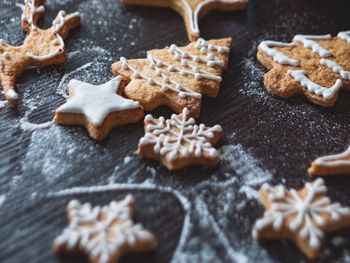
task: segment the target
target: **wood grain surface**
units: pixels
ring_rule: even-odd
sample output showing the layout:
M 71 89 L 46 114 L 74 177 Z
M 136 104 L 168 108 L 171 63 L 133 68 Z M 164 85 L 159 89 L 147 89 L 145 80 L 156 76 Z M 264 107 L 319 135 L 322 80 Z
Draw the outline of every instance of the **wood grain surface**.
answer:
M 224 13 L 214 10 L 200 21 L 202 36 L 207 39 L 231 36 L 234 40 L 229 69 L 224 75 L 220 95 L 215 99 L 204 98 L 200 121 L 209 125 L 221 124 L 226 133 L 220 144 L 222 155 L 221 165 L 214 168 L 195 167 L 171 174 L 156 162 L 140 159 L 134 153 L 139 139 L 143 134 L 143 122 L 117 128 L 100 144 L 90 139 L 83 128 L 51 125 L 48 129 L 39 129 L 37 125 L 52 120 L 55 109 L 65 101 L 67 81 L 72 78 L 99 84 L 112 78 L 110 66 L 122 56 L 129 58 L 144 57 L 147 50 L 173 44 L 184 45 L 188 43 L 184 26 L 181 17 L 171 10 L 154 8 L 126 7 L 113 0 L 48 0 L 46 6 L 48 11 L 44 23 L 47 27 L 60 9 L 82 12 L 82 25 L 72 32 L 67 42 L 68 62 L 64 65 L 26 71 L 18 80 L 17 89 L 22 101 L 17 108 L 7 106 L 0 109 L 0 262 L 57 262 L 51 251 L 52 240 L 66 225 L 65 205 L 73 198 L 101 205 L 122 198 L 127 194 L 133 194 L 137 202 L 136 222 L 141 223 L 154 232 L 160 243 L 158 252 L 124 257 L 123 262 L 302 262 L 306 259 L 292 243 L 284 241 L 257 242 L 251 236 L 251 228 L 256 219 L 263 215 L 263 209 L 255 199 L 256 191 L 264 181 L 298 188 L 311 179 L 307 174 L 307 167 L 316 156 L 343 151 L 349 145 L 350 93 L 341 92 L 339 100 L 334 107 L 327 109 L 312 104 L 302 97 L 296 97 L 286 100 L 267 94 L 261 79 L 266 70 L 255 60 L 256 48 L 259 42 L 266 39 L 290 41 L 295 34 L 333 34 L 350 29 L 349 0 L 251 0 L 246 11 Z M 16 7 L 16 1 L 5 0 L 0 2 L 0 38 L 14 45 L 20 45 L 25 35 L 20 28 L 20 9 Z M 350 229 L 327 236 L 320 262 L 350 262 L 349 240 Z M 349 178 L 345 175 L 326 178 L 330 197 L 350 207 Z M 74 187 L 87 187 L 114 184 L 115 189 L 87 194 L 67 193 L 58 196 L 52 193 Z M 171 111 L 164 108 L 153 112 L 157 116 L 170 116 Z M 72 262 L 71 258 L 62 262 Z

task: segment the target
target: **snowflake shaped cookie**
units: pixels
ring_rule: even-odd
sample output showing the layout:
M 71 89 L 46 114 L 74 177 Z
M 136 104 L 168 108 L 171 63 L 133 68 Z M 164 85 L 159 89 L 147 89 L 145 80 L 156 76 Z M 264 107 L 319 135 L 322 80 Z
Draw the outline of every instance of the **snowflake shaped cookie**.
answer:
M 54 240 L 54 250 L 56 254 L 67 252 L 80 252 L 87 256 L 90 263 L 115 263 L 124 253 L 131 252 L 141 252 L 155 249 L 157 245 L 157 241 L 153 235 L 138 224 L 134 224 L 132 220 L 135 204 L 132 196 L 127 196 L 123 201 L 117 202 L 112 201 L 109 205 L 101 207 L 99 206 L 92 207 L 90 203 L 81 204 L 76 200 L 72 200 L 68 205 L 67 210 L 69 222 L 69 226 Z
M 194 119 L 189 117 L 189 112 L 186 107 L 180 115 L 173 114 L 170 119 L 167 120 L 163 117 L 156 119 L 149 115 L 145 116 L 145 136 L 140 140 L 138 150 L 139 155 L 160 161 L 164 165 L 170 170 L 177 170 L 189 165 L 216 165 L 219 161 L 219 153 L 212 145 L 217 143 L 223 133 L 221 126 L 217 125 L 213 127 L 206 127 L 204 124 L 196 125 Z
M 260 190 L 260 199 L 267 210 L 263 218 L 256 221 L 252 234 L 258 238 L 266 239 L 271 238 L 287 238 L 293 240 L 304 253 L 307 257 L 312 259 L 317 257 L 319 253 L 324 233 L 338 230 L 350 224 L 350 209 L 342 206 L 338 203 L 331 203 L 330 199 L 326 196 L 327 189 L 322 179 L 318 179 L 311 183 L 307 183 L 304 188 L 299 191 L 293 189 L 287 190 L 282 186 L 273 187 L 265 183 Z

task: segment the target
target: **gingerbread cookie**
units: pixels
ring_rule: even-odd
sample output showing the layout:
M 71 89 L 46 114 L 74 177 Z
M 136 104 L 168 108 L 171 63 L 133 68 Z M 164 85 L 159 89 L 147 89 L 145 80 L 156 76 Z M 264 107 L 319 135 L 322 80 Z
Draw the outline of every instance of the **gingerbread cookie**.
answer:
M 319 255 L 324 232 L 333 232 L 350 225 L 350 209 L 346 207 L 342 207 L 339 203 L 331 203 L 330 199 L 326 197 L 326 193 L 327 189 L 322 179 L 318 179 L 311 183 L 307 183 L 304 188 L 298 191 L 292 189 L 287 191 L 283 185 L 275 187 L 265 184 L 260 190 L 260 199 L 266 210 L 263 218 L 258 220 L 255 225 L 253 231 L 254 236 L 261 239 L 282 238 L 292 239 L 308 258 L 313 259 Z
M 196 125 L 194 119 L 189 117 L 189 112 L 186 107 L 180 115 L 172 114 L 171 119 L 165 120 L 163 116 L 157 119 L 148 114 L 145 118 L 145 136 L 140 140 L 137 153 L 142 156 L 160 161 L 165 166 L 170 170 L 177 170 L 190 165 L 216 165 L 219 161 L 219 152 L 212 146 L 217 143 L 223 134 L 221 126 L 217 125 L 213 127 L 206 127 L 204 124 Z
M 80 23 L 80 16 L 78 12 L 67 15 L 64 11 L 60 11 L 49 29 L 44 30 L 39 28 L 37 25 L 38 20 L 45 12 L 44 4 L 45 0 L 25 0 L 24 5 L 20 5 L 23 11 L 22 18 L 22 29 L 28 33 L 22 46 L 11 46 L 0 39 L 0 79 L 3 90 L 3 94 L 10 104 L 16 105 L 18 100 L 18 95 L 15 91 L 15 84 L 17 76 L 21 74 L 25 69 L 36 67 L 42 67 L 54 64 L 64 63 L 66 59 L 64 39 L 67 38 L 69 31 Z
M 313 36 L 309 35 L 296 35 L 291 43 L 285 43 L 273 41 L 263 41 L 258 48 L 257 59 L 270 70 L 264 77 L 264 82 L 267 89 L 274 94 L 286 98 L 298 93 L 304 94 L 309 100 L 316 104 L 327 107 L 331 106 L 336 102 L 340 88 L 350 91 L 350 31 L 345 32 L 340 32 L 337 37 L 326 35 Z
M 206 15 L 210 11 L 214 9 L 218 9 L 224 11 L 241 10 L 245 8 L 247 4 L 248 0 L 119 0 L 125 4 L 135 5 L 152 6 L 168 8 L 171 8 L 178 12 L 183 18 L 185 22 L 189 40 L 194 41 L 200 37 L 200 33 L 198 23 L 198 19 Z
M 231 43 L 231 38 L 213 40 L 207 41 L 200 39 L 184 47 L 179 47 L 174 44 L 167 48 L 149 51 L 146 59 L 140 59 L 128 60 L 121 58 L 119 62 L 113 64 L 112 67 L 113 74 L 123 76 L 129 83 L 126 87 L 124 92 L 127 97 L 134 100 L 139 101 L 146 111 L 151 111 L 159 106 L 166 105 L 173 109 L 176 113 L 180 113 L 186 106 L 189 110 L 192 117 L 198 117 L 200 113 L 201 101 L 201 94 L 212 97 L 217 97 L 222 79 L 221 74 L 227 68 Z
M 104 84 L 99 86 L 97 86 L 76 80 L 71 80 L 69 83 L 69 97 L 68 101 L 57 109 L 54 120 L 56 123 L 68 125 L 80 125 L 85 126 L 92 138 L 99 141 L 105 138 L 113 127 L 136 122 L 144 117 L 144 113 L 143 108 L 137 102 L 121 97 L 118 93 L 121 83 L 122 78 L 119 76 Z
M 90 203 L 81 204 L 76 200 L 72 200 L 67 207 L 69 226 L 55 239 L 53 247 L 55 253 L 58 254 L 70 252 L 80 253 L 86 256 L 89 262 L 94 263 L 116 263 L 123 254 L 130 252 L 141 252 L 155 250 L 157 246 L 157 242 L 154 236 L 140 225 L 133 222 L 132 217 L 134 216 L 135 204 L 134 200 L 132 196 L 128 196 L 123 201 L 117 202 L 112 202 L 108 205 L 102 207 L 98 206 L 92 207 Z
M 325 175 L 344 174 L 350 174 L 350 146 L 345 152 L 338 154 L 321 157 L 316 159 L 311 165 L 311 166 L 308 171 L 311 176 Z

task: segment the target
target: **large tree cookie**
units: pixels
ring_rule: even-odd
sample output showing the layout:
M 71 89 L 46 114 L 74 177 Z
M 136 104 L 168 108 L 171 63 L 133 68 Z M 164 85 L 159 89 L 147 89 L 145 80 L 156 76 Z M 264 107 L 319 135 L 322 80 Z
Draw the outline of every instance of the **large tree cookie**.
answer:
M 131 252 L 140 252 L 154 250 L 157 246 L 157 241 L 153 235 L 139 224 L 135 224 L 132 219 L 134 215 L 135 206 L 135 202 L 132 196 L 128 196 L 120 202 L 112 202 L 108 205 L 104 206 L 93 206 L 89 203 L 83 204 L 76 200 L 72 200 L 67 207 L 69 226 L 55 239 L 53 247 L 56 254 L 67 253 L 80 253 L 86 256 L 89 263 L 116 263 L 123 254 Z
M 309 100 L 316 104 L 327 107 L 331 106 L 336 102 L 338 95 L 340 89 L 350 90 L 350 31 L 345 32 L 341 32 L 335 37 L 328 35 L 321 35 L 317 36 L 307 35 L 296 35 L 293 39 L 293 43 L 285 43 L 273 41 L 263 41 L 258 48 L 257 59 L 270 70 L 264 77 L 264 82 L 267 89 L 274 94 L 286 98 L 298 93 L 304 94 Z
M 16 105 L 18 100 L 18 95 L 15 91 L 15 84 L 17 76 L 21 74 L 25 69 L 36 67 L 42 67 L 54 64 L 64 63 L 66 59 L 64 38 L 67 38 L 69 31 L 80 23 L 80 17 L 79 13 L 66 14 L 64 11 L 60 11 L 49 29 L 40 29 L 37 25 L 38 20 L 45 12 L 44 4 L 45 0 L 25 0 L 24 5 L 20 5 L 23 11 L 22 18 L 22 29 L 28 33 L 24 42 L 21 46 L 11 46 L 0 39 L 0 78 L 4 96 L 11 105 Z
M 253 229 L 253 235 L 259 239 L 286 238 L 294 241 L 308 258 L 313 259 L 319 255 L 325 232 L 333 232 L 350 225 L 350 209 L 342 206 L 338 203 L 332 203 L 326 195 L 327 189 L 322 179 L 318 179 L 311 183 L 307 183 L 304 188 L 298 191 L 292 189 L 288 190 L 282 185 L 275 187 L 265 184 L 260 190 L 260 200 L 267 210 L 262 218 L 257 220 Z
M 342 153 L 338 154 L 330 155 L 318 158 L 314 161 L 308 171 L 311 176 L 333 175 L 336 174 L 350 174 L 350 146 L 347 150 Z
M 122 3 L 127 4 L 135 5 L 152 6 L 168 8 L 171 8 L 178 12 L 184 19 L 188 35 L 189 41 L 195 41 L 200 37 L 200 33 L 198 23 L 199 18 L 204 16 L 210 11 L 214 9 L 218 9 L 224 11 L 240 10 L 245 8 L 249 0 L 120 0 Z
M 223 134 L 221 126 L 217 125 L 213 127 L 208 127 L 203 124 L 196 125 L 194 119 L 189 117 L 189 113 L 186 107 L 180 115 L 172 114 L 171 119 L 165 120 L 163 116 L 157 119 L 148 114 L 145 118 L 145 136 L 140 140 L 137 153 L 142 156 L 159 161 L 170 170 L 177 170 L 190 165 L 216 165 L 219 161 L 219 152 L 212 146 L 217 143 Z
M 56 123 L 68 125 L 82 125 L 87 129 L 91 137 L 99 141 L 106 137 L 113 127 L 136 122 L 144 117 L 144 113 L 143 109 L 138 102 L 124 98 L 118 94 L 121 83 L 122 78 L 119 76 L 104 84 L 97 86 L 76 80 L 71 80 L 69 83 L 69 98 L 66 103 L 59 107 L 56 111 L 54 120 Z
M 177 113 L 181 113 L 186 106 L 189 110 L 191 116 L 198 117 L 200 113 L 202 94 L 207 96 L 214 97 L 218 95 L 222 79 L 221 75 L 228 65 L 230 48 L 232 40 L 228 38 L 207 41 L 200 39 L 184 47 L 179 47 L 174 44 L 169 47 L 158 50 L 152 50 L 148 52 L 147 59 L 138 59 L 128 60 L 122 57 L 120 61 L 113 64 L 112 69 L 114 75 L 121 75 L 130 83 L 126 86 L 124 92 L 126 97 L 140 102 L 140 103 L 146 111 L 151 111 L 160 106 L 166 105 L 171 108 Z

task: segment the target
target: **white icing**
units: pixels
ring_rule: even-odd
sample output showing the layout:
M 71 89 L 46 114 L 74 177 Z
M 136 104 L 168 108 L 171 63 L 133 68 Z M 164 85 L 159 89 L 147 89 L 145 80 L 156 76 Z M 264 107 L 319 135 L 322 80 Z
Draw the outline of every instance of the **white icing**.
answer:
M 59 55 L 63 54 L 65 46 L 64 42 L 62 38 L 58 33 L 56 36 L 60 44 L 60 46 L 58 49 L 47 55 L 33 55 L 32 53 L 28 52 L 27 53 L 28 56 L 32 59 L 39 61 L 45 61 L 53 58 Z
M 11 99 L 12 100 L 17 100 L 19 97 L 17 93 L 12 89 L 11 89 L 7 91 L 5 95 L 7 97 Z
M 53 25 L 55 29 L 54 28 L 53 34 L 56 34 L 60 32 L 60 31 L 63 27 L 67 21 L 66 20 L 66 12 L 62 10 L 60 11 L 59 11 L 58 15 L 54 21 L 53 21 L 52 25 Z M 71 13 L 70 18 L 79 17 L 80 17 L 80 13 L 78 12 L 76 12 L 72 14 Z
M 127 196 L 124 200 L 117 202 L 113 201 L 108 205 L 102 207 L 98 206 L 92 207 L 90 203 L 81 204 L 76 200 L 72 200 L 68 205 L 68 209 L 69 226 L 54 241 L 54 246 L 63 246 L 69 251 L 78 248 L 82 250 L 87 254 L 90 261 L 105 263 L 109 263 L 113 259 L 117 258 L 126 250 L 135 248 L 142 244 L 151 243 L 155 244 L 155 239 L 153 235 L 139 224 L 134 224 L 132 218 L 135 199 L 131 196 Z
M 23 14 L 22 15 L 22 21 L 26 21 L 31 27 L 32 30 L 36 30 L 37 27 L 34 22 L 34 15 L 38 13 L 42 13 L 45 11 L 45 7 L 42 5 L 41 5 L 37 7 L 37 3 L 35 2 L 38 0 L 25 0 L 24 2 L 24 6 L 23 4 L 17 4 L 22 10 Z M 30 8 L 29 17 L 26 17 L 25 14 L 25 9 L 27 5 Z
M 329 88 L 323 87 L 317 84 L 312 81 L 307 77 L 306 76 L 303 70 L 289 70 L 288 73 L 291 76 L 304 87 L 310 92 L 322 97 L 327 100 L 332 99 L 342 86 L 342 82 L 339 78 L 333 86 Z
M 321 157 L 315 160 L 315 162 L 318 166 L 319 165 L 327 167 L 334 167 L 341 166 L 350 165 L 350 146 L 347 150 L 342 153 Z
M 189 96 L 194 98 L 201 99 L 201 94 L 195 92 L 188 88 L 183 86 L 174 80 L 170 79 L 170 78 L 163 70 L 159 73 L 162 77 L 163 75 L 164 82 L 159 81 L 152 78 L 152 77 L 145 74 L 137 70 L 132 66 L 130 65 L 126 59 L 127 58 L 121 57 L 120 60 L 124 69 L 131 70 L 133 73 L 132 77 L 137 78 L 141 78 L 145 80 L 146 80 L 149 85 L 156 85 L 160 87 L 161 87 L 161 91 L 165 91 L 170 90 L 178 94 L 179 97 L 182 98 Z M 152 61 L 150 61 L 150 64 L 152 64 Z M 172 84 L 174 85 L 169 85 Z
M 339 32 L 337 36 L 345 41 L 350 44 L 350 31 L 342 31 L 344 32 Z
M 319 45 L 319 44 L 312 40 L 327 40 L 332 39 L 332 36 L 329 34 L 325 35 L 321 35 L 317 36 L 311 35 L 297 35 L 293 38 L 293 42 L 297 43 L 298 42 L 302 43 L 306 49 L 307 48 L 308 48 L 315 52 L 323 58 L 324 58 L 332 56 L 332 53 Z
M 271 203 L 270 209 L 266 211 L 263 218 L 258 220 L 255 225 L 255 231 L 260 231 L 269 227 L 273 227 L 274 231 L 281 231 L 283 226 L 286 224 L 290 231 L 297 233 L 303 240 L 307 241 L 309 246 L 313 249 L 318 249 L 321 244 L 321 240 L 324 236 L 323 227 L 327 227 L 325 217 L 329 217 L 334 222 L 330 222 L 330 224 L 335 222 L 341 219 L 345 216 L 350 216 L 350 209 L 346 207 L 342 207 L 339 203 L 332 203 L 325 195 L 327 190 L 323 180 L 322 179 L 318 179 L 312 183 L 308 183 L 304 186 L 307 192 L 305 197 L 303 199 L 296 190 L 292 189 L 287 191 L 284 186 L 270 187 L 272 186 L 266 184 L 261 188 L 268 191 L 268 198 Z
M 341 77 L 347 80 L 350 80 L 350 71 L 348 71 L 343 68 L 335 62 L 333 61 L 322 58 L 320 61 L 321 64 L 326 66 L 332 70 L 332 71 L 341 75 Z
M 259 49 L 265 53 L 269 56 L 272 57 L 275 62 L 282 64 L 297 66 L 300 65 L 299 61 L 295 59 L 293 59 L 274 49 L 270 48 L 271 47 L 291 47 L 295 45 L 292 43 L 286 43 L 274 41 L 268 41 L 270 40 L 266 41 L 260 42 Z
M 219 157 L 218 151 L 207 141 L 214 137 L 216 132 L 221 132 L 222 130 L 221 126 L 217 125 L 213 127 L 206 127 L 204 124 L 196 125 L 194 119 L 187 116 L 189 112 L 187 108 L 183 108 L 181 120 L 177 114 L 172 114 L 171 119 L 165 120 L 163 116 L 158 119 L 156 119 L 149 115 L 145 117 L 146 124 L 145 129 L 146 134 L 140 141 L 141 145 L 153 144 L 155 153 L 159 154 L 162 156 L 166 156 L 171 160 L 175 160 L 181 157 L 193 156 L 198 157 L 203 156 L 203 154 L 207 154 L 211 157 Z
M 140 107 L 139 103 L 132 100 L 126 99 L 118 95 L 117 92 L 122 78 L 119 76 L 106 83 L 98 86 L 97 86 L 76 80 L 71 80 L 69 84 L 70 88 L 74 90 L 74 96 L 68 99 L 66 103 L 58 108 L 55 112 L 77 113 L 84 114 L 94 125 L 99 126 L 101 125 L 109 113 L 122 111 L 139 108 Z
M 195 10 L 192 10 L 191 6 L 188 1 L 189 0 L 181 0 L 186 9 L 187 13 L 189 17 L 191 30 L 192 33 L 199 34 L 198 18 L 201 11 L 205 6 L 213 2 L 216 2 L 226 4 L 241 3 L 245 3 L 248 1 L 244 0 L 206 0 L 202 1 L 196 6 Z

